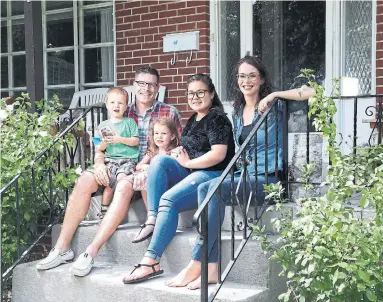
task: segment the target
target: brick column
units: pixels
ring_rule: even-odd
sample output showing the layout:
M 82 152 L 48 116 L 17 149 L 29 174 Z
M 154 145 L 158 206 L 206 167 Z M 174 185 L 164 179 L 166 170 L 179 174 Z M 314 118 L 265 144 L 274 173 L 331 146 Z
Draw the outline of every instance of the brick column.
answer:
M 132 85 L 134 78 L 134 70 L 143 65 L 150 65 L 159 70 L 161 78 L 159 83 L 167 87 L 166 102 L 173 105 L 180 111 L 184 121 L 192 114 L 187 104 L 185 93 L 185 83 L 189 75 L 199 72 L 204 73 L 209 73 L 210 62 L 209 57 L 209 1 L 160 1 L 116 1 L 116 51 L 117 73 L 117 85 L 125 86 Z M 163 53 L 163 37 L 167 34 L 194 31 L 200 31 L 200 51 L 193 51 L 192 63 L 186 64 L 185 59 L 190 55 L 190 51 L 176 53 L 178 61 L 174 66 L 170 64 L 173 53 Z

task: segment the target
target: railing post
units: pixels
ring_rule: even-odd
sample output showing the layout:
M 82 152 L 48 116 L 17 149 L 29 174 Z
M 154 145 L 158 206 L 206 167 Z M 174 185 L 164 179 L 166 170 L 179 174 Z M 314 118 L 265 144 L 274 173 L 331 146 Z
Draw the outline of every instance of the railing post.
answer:
M 201 217 L 201 236 L 203 241 L 201 263 L 202 268 L 201 271 L 201 302 L 208 302 L 208 214 L 208 207 L 206 207 L 203 211 Z

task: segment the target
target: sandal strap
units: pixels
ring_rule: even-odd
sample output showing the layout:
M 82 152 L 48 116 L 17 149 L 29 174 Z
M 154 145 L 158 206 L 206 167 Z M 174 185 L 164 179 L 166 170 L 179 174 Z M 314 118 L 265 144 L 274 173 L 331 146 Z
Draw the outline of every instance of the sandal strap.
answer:
M 137 268 L 144 267 L 151 267 L 154 273 L 155 272 L 156 272 L 155 268 L 154 268 L 155 266 L 161 264 L 159 262 L 155 263 L 150 265 L 151 264 L 142 264 L 140 263 L 133 266 L 135 267 L 134 270 L 130 273 L 132 274 Z
M 155 226 L 155 224 L 149 223 L 145 223 L 141 225 L 140 226 L 141 230 L 142 229 L 146 227 L 147 226 L 151 226 L 149 225 L 154 226 Z

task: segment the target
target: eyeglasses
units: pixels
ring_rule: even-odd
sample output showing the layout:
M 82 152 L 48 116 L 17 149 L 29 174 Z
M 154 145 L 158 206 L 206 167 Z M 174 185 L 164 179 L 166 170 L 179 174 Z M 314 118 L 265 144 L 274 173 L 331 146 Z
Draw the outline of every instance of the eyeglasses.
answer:
M 188 92 L 187 95 L 188 100 L 190 100 L 194 99 L 195 95 L 198 98 L 202 98 L 206 95 L 204 94 L 209 90 L 199 90 L 195 92 Z
M 145 87 L 147 84 L 148 88 L 155 89 L 153 88 L 157 87 L 158 84 L 156 83 L 150 83 L 142 81 L 135 81 L 139 87 Z
M 241 73 L 236 75 L 237 79 L 241 81 L 246 81 L 244 80 L 249 79 L 249 81 L 255 81 L 260 75 L 256 73 L 252 73 L 246 74 Z

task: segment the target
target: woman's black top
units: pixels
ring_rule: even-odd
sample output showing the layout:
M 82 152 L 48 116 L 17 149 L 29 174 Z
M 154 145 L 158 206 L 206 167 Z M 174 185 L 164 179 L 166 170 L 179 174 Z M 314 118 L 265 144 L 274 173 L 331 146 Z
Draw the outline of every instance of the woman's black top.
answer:
M 245 140 L 250 133 L 252 129 L 253 124 L 248 124 L 250 125 L 243 126 L 241 134 L 239 138 L 239 143 L 242 145 Z
M 235 153 L 235 146 L 232 129 L 232 124 L 224 112 L 218 109 L 210 109 L 209 113 L 199 121 L 196 121 L 197 113 L 193 114 L 187 123 L 183 130 L 181 138 L 181 143 L 188 153 L 190 159 L 194 159 L 203 155 L 210 151 L 212 145 L 228 145 L 228 147 L 225 159 L 221 162 L 211 167 L 202 170 L 215 171 L 224 170 L 234 155 Z

